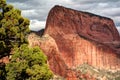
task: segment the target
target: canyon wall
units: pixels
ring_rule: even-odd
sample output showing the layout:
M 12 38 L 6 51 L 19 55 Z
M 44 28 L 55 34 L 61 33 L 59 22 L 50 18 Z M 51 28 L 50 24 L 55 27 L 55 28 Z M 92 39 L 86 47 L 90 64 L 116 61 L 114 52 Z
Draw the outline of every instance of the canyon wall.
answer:
M 118 32 L 116 28 L 112 19 L 96 15 L 91 13 L 79 11 L 74 10 L 60 6 L 54 6 L 50 11 L 47 20 L 45 29 L 43 38 L 39 39 L 39 40 L 34 37 L 34 35 L 32 38 L 32 35 L 28 37 L 29 42 L 31 45 L 29 46 L 36 46 L 36 45 L 40 47 L 48 57 L 48 64 L 49 64 L 52 71 L 56 74 L 60 75 L 69 79 L 72 76 L 71 80 L 76 80 L 76 72 L 71 70 L 72 69 L 74 69 L 79 66 L 86 63 L 98 69 L 103 69 L 113 71 L 118 71 L 120 68 L 120 37 Z M 46 38 L 44 37 L 45 35 L 49 35 Z
M 55 39 L 57 45 L 60 52 L 60 54 L 63 58 L 66 64 L 70 67 L 79 65 L 86 62 L 87 63 L 94 66 L 99 67 L 111 68 L 114 67 L 116 68 L 119 64 L 119 57 L 118 59 L 120 52 L 120 39 L 119 34 L 114 24 L 112 19 L 96 15 L 95 15 L 91 13 L 83 12 L 70 9 L 62 7 L 63 6 L 54 6 L 49 13 L 47 20 L 45 31 L 44 35 L 45 34 L 49 34 L 53 39 Z

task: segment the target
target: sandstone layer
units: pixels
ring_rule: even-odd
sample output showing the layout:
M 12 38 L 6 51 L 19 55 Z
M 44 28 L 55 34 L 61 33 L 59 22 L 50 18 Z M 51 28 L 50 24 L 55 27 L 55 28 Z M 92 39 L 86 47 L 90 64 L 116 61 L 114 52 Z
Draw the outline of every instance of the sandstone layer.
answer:
M 39 40 L 31 36 L 28 37 L 28 39 L 31 47 L 36 45 L 40 47 L 48 57 L 48 62 L 50 66 L 51 69 L 54 73 L 67 78 L 69 80 L 77 80 L 77 78 L 76 74 L 79 73 L 73 70 L 83 64 L 87 64 L 92 66 L 98 69 L 103 69 L 112 71 L 116 71 L 120 69 L 120 37 L 118 32 L 116 28 L 112 19 L 100 16 L 90 13 L 86 12 L 78 11 L 60 6 L 54 6 L 50 11 L 47 19 L 46 26 L 44 32 L 44 36 L 47 35 L 48 35 L 46 39 L 45 40 L 41 40 L 45 38 L 44 37 Z M 34 38 L 36 40 L 31 40 Z M 90 79 L 93 80 L 95 79 Z

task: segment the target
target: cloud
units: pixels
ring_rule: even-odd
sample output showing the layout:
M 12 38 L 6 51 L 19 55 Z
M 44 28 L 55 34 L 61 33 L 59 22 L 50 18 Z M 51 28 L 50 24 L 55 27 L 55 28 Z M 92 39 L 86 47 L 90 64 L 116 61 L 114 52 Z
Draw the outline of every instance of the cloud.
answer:
M 44 28 L 45 26 L 45 21 L 32 20 L 29 22 L 31 22 L 30 27 L 31 30 L 37 31 Z
M 120 35 L 120 26 L 118 27 L 116 27 Z
M 117 27 L 120 26 L 120 0 L 7 0 L 7 2 L 12 4 L 16 7 L 22 10 L 22 15 L 30 19 L 32 23 L 31 22 L 30 29 L 36 28 L 34 30 L 37 28 L 35 26 L 39 27 L 39 30 L 42 26 L 43 28 L 43 23 L 45 26 L 44 22 L 45 23 L 49 10 L 55 5 L 60 5 L 74 9 L 79 10 L 90 12 L 95 14 L 108 17 L 114 20 L 115 23 Z M 40 22 L 39 26 L 37 25 L 35 25 L 39 23 Z M 33 26 L 35 27 L 32 27 Z
M 112 0 L 72 0 L 73 2 L 78 3 L 86 4 L 99 3 L 103 3 L 114 2 L 118 2 L 120 0 L 114 0 L 116 1 Z
M 27 1 L 28 0 L 7 0 L 7 1 L 12 3 L 15 2 L 23 3 Z
M 37 20 L 45 20 L 45 17 L 42 17 L 46 15 L 45 14 L 41 14 L 40 16 L 39 12 L 36 11 L 38 10 L 32 9 L 30 10 L 22 10 L 22 15 L 25 17 L 27 17 L 32 20 L 36 19 Z M 41 11 L 41 13 L 42 13 L 42 12 Z

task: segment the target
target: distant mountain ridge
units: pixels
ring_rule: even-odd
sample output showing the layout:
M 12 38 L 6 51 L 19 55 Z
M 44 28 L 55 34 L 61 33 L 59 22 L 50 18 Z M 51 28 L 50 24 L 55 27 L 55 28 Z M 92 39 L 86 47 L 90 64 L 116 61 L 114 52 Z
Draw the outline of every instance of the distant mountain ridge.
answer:
M 32 31 L 31 29 L 30 33 L 34 33 L 39 36 L 42 36 L 44 32 L 44 29 L 42 29 L 38 31 Z

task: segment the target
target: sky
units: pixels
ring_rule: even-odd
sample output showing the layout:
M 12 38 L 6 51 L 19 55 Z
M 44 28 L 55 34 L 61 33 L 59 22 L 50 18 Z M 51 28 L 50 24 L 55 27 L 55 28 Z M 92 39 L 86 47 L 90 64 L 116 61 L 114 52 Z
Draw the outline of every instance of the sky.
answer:
M 14 5 L 14 7 L 18 8 L 22 10 L 22 14 L 25 18 L 26 17 L 30 19 L 30 29 L 36 31 L 37 31 L 41 29 L 45 28 L 46 21 L 48 13 L 53 6 L 58 5 L 64 6 L 70 8 L 75 9 L 80 11 L 84 11 L 92 13 L 103 16 L 108 17 L 114 20 L 114 22 L 116 26 L 120 33 L 120 0 L 7 0 L 7 3 Z

